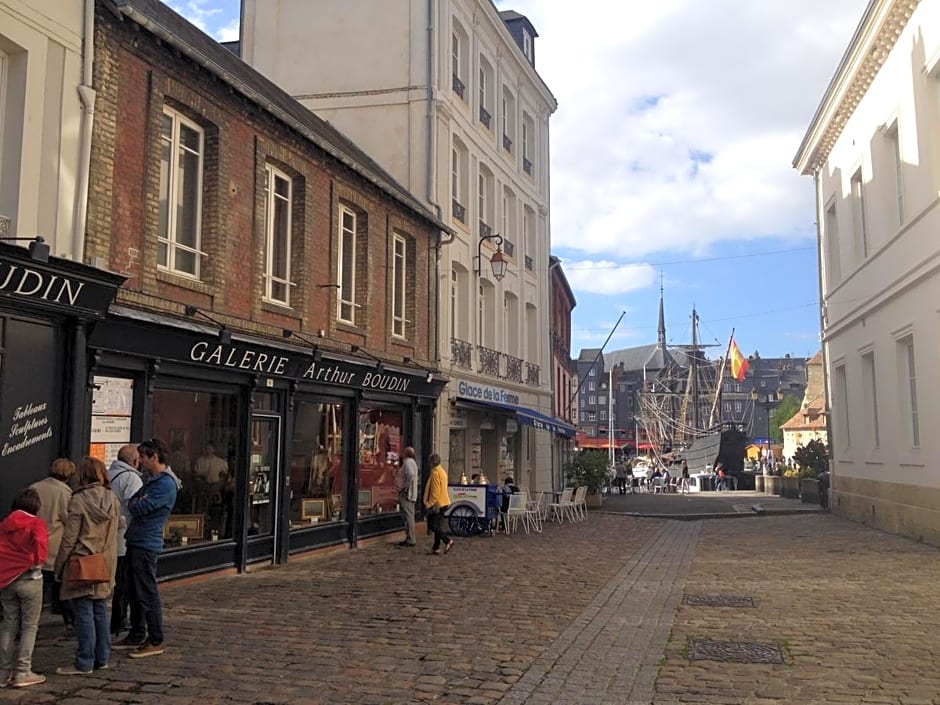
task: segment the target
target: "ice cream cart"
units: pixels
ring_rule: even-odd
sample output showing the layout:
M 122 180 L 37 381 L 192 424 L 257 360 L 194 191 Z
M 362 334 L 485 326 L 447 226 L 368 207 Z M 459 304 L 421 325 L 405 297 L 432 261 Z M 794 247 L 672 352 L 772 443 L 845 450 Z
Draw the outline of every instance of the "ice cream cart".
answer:
M 459 484 L 450 484 L 448 488 L 451 503 L 445 511 L 451 533 L 458 536 L 468 536 L 490 531 L 496 520 L 500 507 L 500 493 L 497 485 Z

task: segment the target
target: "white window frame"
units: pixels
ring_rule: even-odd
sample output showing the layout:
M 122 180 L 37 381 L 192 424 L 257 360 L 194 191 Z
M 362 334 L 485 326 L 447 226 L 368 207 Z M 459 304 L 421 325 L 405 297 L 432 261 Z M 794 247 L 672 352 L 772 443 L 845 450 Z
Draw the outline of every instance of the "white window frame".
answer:
M 338 285 L 337 308 L 337 319 L 342 322 L 355 325 L 355 311 L 359 306 L 356 301 L 357 253 L 358 213 L 342 204 L 339 207 L 338 230 L 338 238 L 337 281 Z M 350 261 L 350 281 L 344 281 L 344 262 L 348 257 Z M 344 244 L 344 236 L 348 231 L 351 235 L 350 240 L 352 247 L 347 249 Z M 346 214 L 352 217 L 352 226 L 351 230 L 345 227 Z
M 596 401 L 596 396 L 594 395 L 588 395 L 588 404 L 592 406 L 596 406 L 597 402 Z
M 834 396 L 835 400 L 838 425 L 838 431 L 841 431 L 844 436 L 842 448 L 847 449 L 851 447 L 847 373 L 845 364 L 836 364 L 834 367 L 834 382 L 835 392 Z
M 460 160 L 458 147 L 455 144 L 452 148 L 452 164 L 451 175 L 452 199 L 458 203 L 460 203 L 459 197 L 460 195 L 460 181 L 459 174 Z
M 829 277 L 828 290 L 833 289 L 842 279 L 840 246 L 839 237 L 838 217 L 835 198 L 827 204 L 825 211 L 825 235 L 827 242 L 827 268 Z
M 861 354 L 863 385 L 868 416 L 869 428 L 869 435 L 872 441 L 872 449 L 877 450 L 880 445 L 880 434 L 878 406 L 876 360 L 874 350 L 868 349 Z
M 461 61 L 460 57 L 461 47 L 461 41 L 459 33 L 456 31 L 452 31 L 452 76 L 461 79 Z
M 452 265 L 451 270 L 451 336 L 454 340 L 458 339 L 457 333 L 458 329 L 458 274 Z
M 158 254 L 158 268 L 191 279 L 200 280 L 202 258 L 207 254 L 201 250 L 202 201 L 205 150 L 205 132 L 203 128 L 177 111 L 164 106 L 161 114 L 172 120 L 170 140 L 170 162 L 167 169 L 166 197 L 167 205 L 167 233 L 158 233 L 158 243 L 166 245 L 166 260 L 162 263 Z M 179 206 L 177 182 L 179 167 L 179 156 L 182 145 L 180 141 L 180 129 L 184 126 L 198 134 L 199 142 L 197 176 L 197 202 L 195 206 L 195 247 L 178 244 L 177 220 L 174 216 Z M 194 273 L 175 268 L 176 249 L 195 254 L 195 262 Z M 161 150 L 166 139 L 160 129 Z M 164 196 L 161 183 L 160 196 L 161 200 Z
M 904 196 L 903 163 L 898 122 L 896 121 L 886 130 L 886 137 L 889 141 L 890 157 L 893 160 L 895 193 L 897 210 L 897 222 L 898 226 L 904 225 L 905 219 Z
M 486 215 L 486 176 L 481 167 L 478 174 L 478 207 L 479 211 L 478 216 L 479 220 L 485 223 L 487 222 Z
M 291 177 L 271 164 L 266 164 L 265 169 L 265 260 L 264 278 L 265 282 L 263 300 L 290 307 L 290 296 L 291 288 L 296 285 L 291 281 L 292 231 L 293 181 Z M 286 255 L 286 276 L 282 278 L 276 277 L 273 271 L 273 261 L 275 245 L 275 239 L 283 236 Z M 281 233 L 274 233 L 275 216 L 275 202 L 279 199 L 287 203 L 287 215 L 285 231 Z M 287 181 L 287 198 L 277 195 L 277 189 L 273 187 L 277 180 Z M 285 292 L 283 300 L 275 297 L 273 293 L 275 284 L 283 284 Z
M 869 253 L 869 247 L 865 206 L 864 185 L 861 168 L 859 168 L 851 178 L 851 186 L 853 213 L 853 221 L 855 229 L 856 241 L 856 245 L 861 256 L 861 261 L 867 260 Z
M 920 444 L 919 415 L 916 381 L 916 363 L 913 334 L 909 334 L 897 340 L 899 371 L 901 379 L 899 387 L 901 398 L 900 406 L 903 412 L 906 439 L 912 448 L 918 448 Z
M 487 86 L 486 75 L 486 70 L 481 60 L 479 71 L 479 97 L 480 107 L 489 112 L 487 108 L 486 91 Z
M 530 161 L 529 148 L 529 127 L 524 115 L 522 123 L 522 154 L 523 158 Z
M 531 62 L 532 58 L 532 38 L 526 29 L 522 29 L 523 45 L 523 52 L 525 57 Z
M 392 284 L 393 288 L 392 295 L 392 336 L 404 340 L 407 336 L 407 324 L 411 322 L 406 318 L 407 310 L 407 240 L 402 236 L 396 233 L 393 237 L 393 250 L 392 255 L 393 263 Z

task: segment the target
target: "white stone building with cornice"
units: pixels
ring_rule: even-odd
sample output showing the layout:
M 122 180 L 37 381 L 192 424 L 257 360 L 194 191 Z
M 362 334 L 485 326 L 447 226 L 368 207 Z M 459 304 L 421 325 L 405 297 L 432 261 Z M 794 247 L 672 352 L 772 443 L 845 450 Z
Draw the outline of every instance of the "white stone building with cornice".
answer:
M 551 434 L 573 435 L 574 428 L 553 418 L 550 330 L 549 120 L 557 101 L 536 70 L 536 30 L 527 18 L 511 11 L 499 12 L 490 0 L 316 0 L 242 0 L 241 57 L 347 135 L 439 214 L 457 235 L 443 239 L 434 278 L 439 299 L 439 360 L 450 381 L 439 403 L 433 440 L 453 481 L 482 471 L 492 483 L 507 474 L 532 491 L 553 488 L 560 480 L 560 461 Z M 495 254 L 507 264 L 504 278 L 498 278 L 490 263 Z
M 940 0 L 871 0 L 794 159 L 795 169 L 814 178 L 820 267 L 821 323 L 830 421 L 829 434 L 832 459 L 832 509 L 839 515 L 940 546 L 940 438 L 932 433 L 940 420 L 940 378 L 932 370 L 940 347 L 940 198 Z
M 0 236 L 30 238 L 41 235 L 53 255 L 82 261 L 94 97 L 91 81 L 91 54 L 83 55 L 84 34 L 93 26 L 95 0 L 0 0 Z

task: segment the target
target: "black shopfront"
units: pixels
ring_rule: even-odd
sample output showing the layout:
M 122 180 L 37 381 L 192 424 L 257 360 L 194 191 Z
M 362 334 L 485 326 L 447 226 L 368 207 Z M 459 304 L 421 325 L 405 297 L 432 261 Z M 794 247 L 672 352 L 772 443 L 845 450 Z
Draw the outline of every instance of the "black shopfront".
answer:
M 176 577 L 232 567 L 242 571 L 251 566 L 286 562 L 291 554 L 332 545 L 355 545 L 359 538 L 385 534 L 402 528 L 393 478 L 403 447 L 413 445 L 419 458 L 429 455 L 435 402 L 445 381 L 422 369 L 377 365 L 375 360 L 237 335 L 231 340 L 201 326 L 142 311 L 116 308 L 109 319 L 98 324 L 88 342 L 95 388 L 91 422 L 92 451 L 110 460 L 124 443 L 154 436 L 168 443 L 170 465 L 183 484 L 164 533 L 165 549 L 160 562 L 161 577 Z
M 6 514 L 16 493 L 23 488 L 47 476 L 53 460 L 64 455 L 77 460 L 87 452 L 87 400 L 88 392 L 86 340 L 93 323 L 104 317 L 124 277 L 56 257 L 33 258 L 26 249 L 0 243 L 0 515 Z

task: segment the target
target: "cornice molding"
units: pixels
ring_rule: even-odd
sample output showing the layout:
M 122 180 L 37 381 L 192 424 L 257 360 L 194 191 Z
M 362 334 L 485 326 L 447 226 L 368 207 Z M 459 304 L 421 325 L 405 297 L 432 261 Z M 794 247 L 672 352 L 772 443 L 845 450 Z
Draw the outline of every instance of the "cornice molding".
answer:
M 921 0 L 872 0 L 831 81 L 792 163 L 794 167 L 804 175 L 815 174 L 821 169 L 848 121 L 865 95 L 919 4 Z

